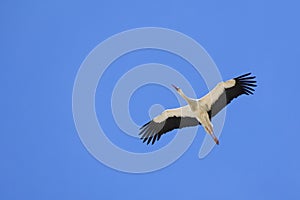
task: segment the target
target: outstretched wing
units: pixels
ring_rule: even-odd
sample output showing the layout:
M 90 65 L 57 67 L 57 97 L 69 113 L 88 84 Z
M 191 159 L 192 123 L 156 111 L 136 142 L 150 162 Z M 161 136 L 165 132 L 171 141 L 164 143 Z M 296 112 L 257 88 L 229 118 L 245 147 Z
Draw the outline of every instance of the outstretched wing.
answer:
M 233 79 L 229 80 L 225 82 L 221 85 L 216 86 L 218 87 L 222 87 L 223 88 L 219 88 L 219 92 L 217 96 L 212 103 L 211 108 L 209 112 L 210 117 L 213 117 L 234 99 L 243 94 L 249 95 L 250 94 L 254 94 L 252 93 L 256 90 L 253 89 L 258 85 L 256 85 L 255 76 L 251 76 L 251 72 L 246 74 L 242 75 Z
M 142 140 L 148 144 L 151 142 L 153 144 L 160 139 L 161 135 L 175 129 L 187 127 L 192 126 L 200 125 L 196 118 L 194 118 L 192 111 L 191 112 L 189 105 L 175 109 L 172 109 L 166 110 L 161 114 L 156 117 L 141 127 L 139 135 L 141 135 L 141 140 Z

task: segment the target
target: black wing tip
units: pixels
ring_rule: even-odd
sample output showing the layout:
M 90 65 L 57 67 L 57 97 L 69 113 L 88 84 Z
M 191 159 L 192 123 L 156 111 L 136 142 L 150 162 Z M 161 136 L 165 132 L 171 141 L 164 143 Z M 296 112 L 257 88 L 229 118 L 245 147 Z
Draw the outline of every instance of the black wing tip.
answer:
M 159 137 L 161 136 L 154 135 L 156 136 L 142 137 L 140 139 L 140 141 L 141 139 L 144 144 L 146 141 L 146 145 L 152 144 L 150 145 L 152 145 L 161 138 Z
M 256 76 L 251 76 L 251 72 L 244 74 L 233 79 L 240 82 L 241 82 L 245 84 L 254 84 L 254 86 L 257 81 L 252 79 L 256 79 Z
M 146 144 L 147 145 L 151 145 L 149 144 L 153 145 L 155 142 L 153 139 L 151 143 L 149 142 L 152 140 L 148 140 Z M 145 143 L 145 141 L 142 142 Z
M 156 127 L 156 123 L 152 120 L 144 124 L 140 129 L 140 133 L 139 131 L 140 138 L 142 141 L 142 142 L 147 144 L 148 146 L 151 142 L 152 146 L 157 140 L 158 142 L 157 135 L 160 134 L 155 131 Z
M 241 80 L 250 79 L 254 79 L 257 77 L 255 76 L 251 76 L 252 74 L 253 73 L 250 72 L 246 73 L 235 78 L 233 79 Z
M 153 144 L 160 139 L 157 138 L 157 135 L 153 136 L 152 136 L 144 138 L 140 138 L 144 144 L 146 141 L 146 145 L 152 144 L 150 145 L 154 145 Z
M 244 74 L 238 77 L 234 78 L 242 88 L 243 93 L 247 95 L 253 95 L 253 92 L 256 90 L 253 88 L 257 87 L 257 81 L 253 79 L 257 78 L 255 77 L 257 76 L 251 76 L 252 73 L 251 72 Z
M 151 123 L 151 121 L 148 122 L 139 128 L 139 130 L 141 130 L 147 126 L 147 125 Z
M 235 78 L 236 79 L 238 79 L 251 75 L 251 72 L 247 72 L 249 73 L 246 73 Z

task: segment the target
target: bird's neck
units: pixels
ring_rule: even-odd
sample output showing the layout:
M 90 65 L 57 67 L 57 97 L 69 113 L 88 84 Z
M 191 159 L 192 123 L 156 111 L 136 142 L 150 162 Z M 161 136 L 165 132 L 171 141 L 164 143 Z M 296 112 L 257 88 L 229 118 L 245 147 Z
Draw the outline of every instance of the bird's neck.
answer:
M 179 93 L 184 100 L 185 98 L 185 100 L 190 106 L 193 102 L 193 100 L 188 97 L 181 91 Z

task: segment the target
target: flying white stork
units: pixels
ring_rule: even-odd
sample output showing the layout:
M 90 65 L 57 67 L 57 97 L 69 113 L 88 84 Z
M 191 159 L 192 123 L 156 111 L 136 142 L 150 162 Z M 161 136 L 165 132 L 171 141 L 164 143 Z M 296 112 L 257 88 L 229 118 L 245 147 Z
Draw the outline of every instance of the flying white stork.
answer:
M 227 81 L 219 83 L 216 87 L 203 97 L 199 99 L 193 99 L 188 97 L 183 93 L 181 89 L 173 85 L 172 85 L 176 90 L 181 97 L 184 98 L 188 105 L 174 109 L 170 109 L 166 110 L 141 127 L 139 135 L 140 135 L 142 140 L 148 144 L 151 142 L 153 144 L 160 139 L 162 135 L 174 129 L 175 129 L 193 126 L 202 125 L 207 133 L 211 135 L 214 140 L 216 144 L 219 144 L 218 138 L 214 134 L 213 130 L 213 126 L 211 122 L 211 118 L 213 117 L 235 98 L 243 94 L 249 95 L 253 93 L 256 86 L 255 76 L 249 76 L 252 74 L 250 73 L 245 74 Z

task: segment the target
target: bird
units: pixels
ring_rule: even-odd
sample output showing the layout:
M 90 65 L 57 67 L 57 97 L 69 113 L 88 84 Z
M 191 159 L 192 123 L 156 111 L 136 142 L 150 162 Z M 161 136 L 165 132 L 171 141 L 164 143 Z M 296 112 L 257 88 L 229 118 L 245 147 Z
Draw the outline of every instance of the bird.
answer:
M 252 76 L 250 72 L 234 78 L 217 84 L 211 91 L 201 98 L 195 99 L 187 97 L 179 87 L 172 85 L 176 91 L 187 103 L 187 105 L 177 108 L 164 110 L 161 114 L 155 117 L 150 121 L 143 125 L 139 130 L 140 139 L 145 143 L 153 145 L 156 141 L 159 141 L 162 135 L 175 129 L 179 129 L 187 127 L 202 125 L 206 133 L 209 134 L 217 145 L 219 144 L 219 140 L 215 135 L 213 129 L 213 125 L 211 122 L 212 117 L 216 115 L 234 99 L 244 94 L 247 95 L 252 95 L 255 90 L 254 88 L 257 87 L 256 76 Z

